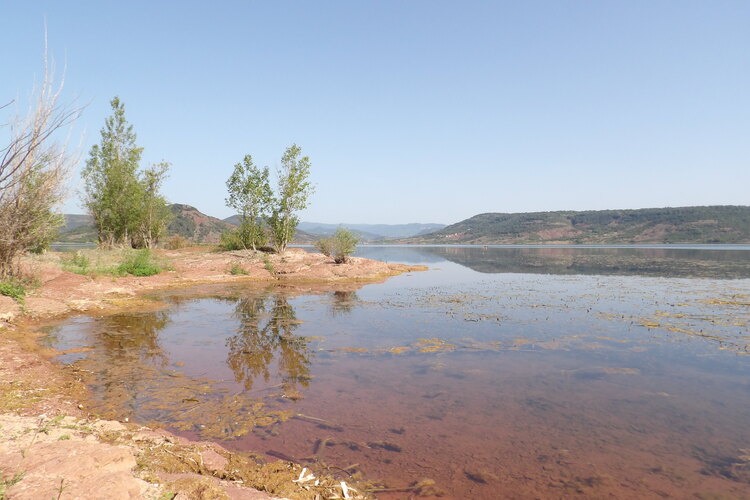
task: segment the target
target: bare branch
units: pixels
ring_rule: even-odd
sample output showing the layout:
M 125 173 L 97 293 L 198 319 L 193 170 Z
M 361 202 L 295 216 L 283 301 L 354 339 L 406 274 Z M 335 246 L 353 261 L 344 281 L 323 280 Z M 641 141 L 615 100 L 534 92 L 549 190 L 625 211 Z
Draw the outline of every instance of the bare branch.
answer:
M 0 279 L 19 271 L 14 266 L 20 253 L 47 245 L 62 222 L 62 216 L 54 212 L 55 207 L 63 199 L 65 180 L 73 164 L 74 157 L 68 154 L 65 147 L 55 141 L 56 135 L 75 121 L 83 109 L 74 105 L 59 105 L 63 85 L 54 85 L 53 65 L 48 64 L 46 30 L 45 33 L 44 74 L 41 86 L 33 92 L 30 108 L 25 119 L 17 118 L 10 123 L 10 136 L 8 144 L 0 150 Z M 13 101 L 0 108 L 10 106 Z

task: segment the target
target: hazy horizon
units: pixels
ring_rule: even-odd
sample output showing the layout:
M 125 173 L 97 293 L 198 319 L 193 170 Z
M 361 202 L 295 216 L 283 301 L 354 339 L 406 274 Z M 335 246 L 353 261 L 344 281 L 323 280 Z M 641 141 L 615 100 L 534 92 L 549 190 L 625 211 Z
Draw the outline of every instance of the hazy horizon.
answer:
M 8 4 L 3 11 L 10 22 L 0 37 L 6 48 L 6 75 L 0 82 L 0 105 L 15 98 L 20 105 L 2 115 L 3 121 L 22 111 L 41 69 L 46 22 L 50 56 L 65 73 L 64 101 L 77 100 L 87 106 L 71 133 L 71 144 L 80 144 L 81 161 L 72 178 L 71 192 L 80 187 L 79 172 L 110 111 L 109 100 L 119 95 L 144 151 L 142 166 L 164 160 L 173 163 L 164 191 L 171 203 L 189 203 L 203 212 L 223 219 L 233 214 L 224 204 L 226 177 L 245 154 L 252 154 L 256 164 L 276 167 L 284 148 L 295 141 L 311 159 L 316 192 L 301 220 L 357 220 L 359 224 L 399 224 L 422 220 L 450 224 L 487 211 L 505 213 L 748 204 L 750 146 L 750 68 L 747 64 L 749 3 L 737 1 L 661 3 L 620 1 L 595 4 L 575 2 L 402 2 L 305 4 L 280 2 L 265 4 L 230 1 L 214 4 L 186 1 L 176 10 L 172 5 L 139 1 L 124 3 L 40 1 Z M 83 213 L 75 193 L 62 209 L 66 213 Z

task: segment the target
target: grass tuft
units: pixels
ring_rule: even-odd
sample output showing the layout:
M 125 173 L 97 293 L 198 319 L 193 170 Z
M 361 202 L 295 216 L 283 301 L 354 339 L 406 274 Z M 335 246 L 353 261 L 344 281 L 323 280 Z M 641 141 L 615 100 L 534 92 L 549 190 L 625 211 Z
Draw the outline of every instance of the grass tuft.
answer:
M 23 304 L 26 292 L 26 287 L 20 281 L 16 279 L 11 278 L 0 282 L 0 295 L 8 296 L 17 301 L 18 303 Z
M 142 277 L 158 274 L 161 270 L 160 268 L 153 260 L 151 252 L 147 249 L 143 249 L 127 257 L 125 261 L 118 266 L 119 273 L 123 275 L 130 274 L 135 276 Z
M 229 274 L 234 275 L 247 275 L 248 273 L 237 261 L 231 263 L 231 266 L 229 270 Z

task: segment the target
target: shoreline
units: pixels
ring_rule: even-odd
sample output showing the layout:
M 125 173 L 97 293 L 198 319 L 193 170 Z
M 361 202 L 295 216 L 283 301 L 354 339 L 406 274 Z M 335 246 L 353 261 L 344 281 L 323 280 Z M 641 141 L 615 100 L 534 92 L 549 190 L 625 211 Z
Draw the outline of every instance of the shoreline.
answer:
M 43 347 L 35 330 L 45 323 L 76 314 L 106 314 L 163 306 L 157 301 L 143 297 L 148 293 L 172 289 L 187 289 L 204 284 L 280 286 L 309 291 L 339 285 L 348 289 L 379 282 L 402 273 L 427 269 L 423 266 L 406 266 L 353 257 L 349 263 L 337 265 L 329 258 L 300 249 L 290 249 L 283 255 L 268 255 L 250 251 L 216 253 L 198 247 L 173 251 L 157 249 L 155 256 L 168 262 L 173 270 L 146 277 L 82 276 L 62 269 L 64 255 L 58 252 L 24 259 L 22 266 L 42 283 L 26 297 L 23 307 L 8 297 L 0 296 L 0 424 L 3 430 L 0 440 L 0 493 L 14 499 L 55 498 L 123 498 L 174 499 L 207 498 L 258 499 L 369 498 L 374 485 L 307 469 L 288 461 L 261 463 L 257 456 L 230 452 L 214 442 L 188 440 L 161 429 L 145 427 L 134 423 L 100 419 L 85 408 L 88 390 L 77 376 L 51 360 L 60 352 Z M 228 270 L 236 263 L 247 274 L 231 275 Z
M 413 266 L 376 261 L 352 256 L 346 264 L 335 264 L 332 259 L 317 253 L 310 253 L 300 248 L 291 248 L 281 255 L 249 250 L 224 252 L 209 251 L 201 247 L 191 247 L 179 250 L 153 250 L 155 257 L 165 263 L 170 269 L 148 277 L 97 275 L 83 275 L 63 270 L 68 254 L 53 252 L 40 256 L 26 257 L 22 263 L 23 270 L 40 282 L 40 286 L 27 295 L 23 305 L 6 296 L 0 296 L 0 332 L 4 323 L 14 323 L 17 318 L 51 318 L 71 313 L 127 309 L 126 302 L 151 291 L 174 288 L 181 288 L 210 283 L 235 284 L 251 283 L 316 284 L 363 284 L 383 282 L 390 277 L 409 272 L 426 270 L 426 266 Z M 119 256 L 92 249 L 91 254 L 98 252 L 111 260 Z M 243 274 L 231 274 L 234 265 Z

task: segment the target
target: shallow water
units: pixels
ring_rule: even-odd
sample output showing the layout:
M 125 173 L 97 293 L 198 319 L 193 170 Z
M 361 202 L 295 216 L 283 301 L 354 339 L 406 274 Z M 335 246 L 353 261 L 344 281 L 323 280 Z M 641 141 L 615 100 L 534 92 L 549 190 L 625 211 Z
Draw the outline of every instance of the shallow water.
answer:
M 373 478 L 388 488 L 403 489 L 424 478 L 433 479 L 447 498 L 750 498 L 750 355 L 750 247 L 675 248 L 562 248 L 362 247 L 359 253 L 370 258 L 430 266 L 431 270 L 395 277 L 382 284 L 306 289 L 279 286 L 205 287 L 157 295 L 166 306 L 158 311 L 71 319 L 47 329 L 49 342 L 64 352 L 59 359 L 81 374 L 92 389 L 94 409 L 108 416 L 159 423 L 187 436 L 215 440 L 232 449 L 257 451 L 306 463 L 320 462 Z M 411 498 L 414 491 L 380 493 L 381 498 Z

